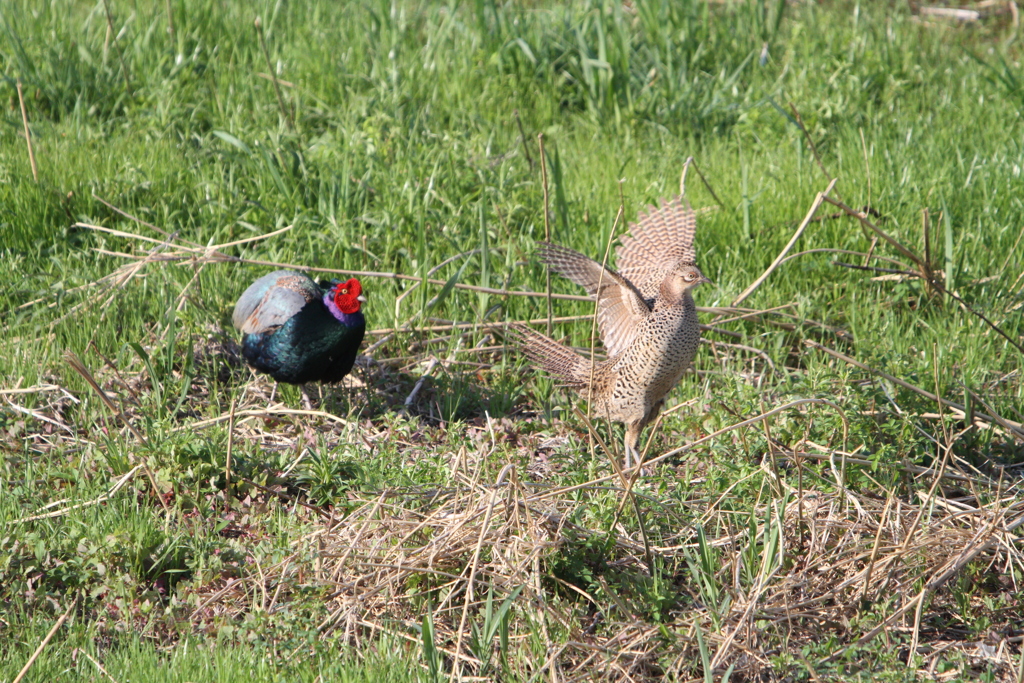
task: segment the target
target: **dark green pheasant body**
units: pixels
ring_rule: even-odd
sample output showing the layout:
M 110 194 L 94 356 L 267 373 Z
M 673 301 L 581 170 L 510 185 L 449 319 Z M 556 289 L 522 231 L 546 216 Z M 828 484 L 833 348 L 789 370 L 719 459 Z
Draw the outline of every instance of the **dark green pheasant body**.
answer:
M 322 281 L 318 284 L 304 275 L 293 271 L 276 271 L 256 280 L 239 299 L 233 315 L 234 326 L 243 332 L 242 347 L 244 359 L 256 370 L 268 374 L 280 383 L 303 384 L 309 382 L 336 383 L 350 372 L 365 332 L 365 319 L 359 308 L 362 298 L 358 281 Z

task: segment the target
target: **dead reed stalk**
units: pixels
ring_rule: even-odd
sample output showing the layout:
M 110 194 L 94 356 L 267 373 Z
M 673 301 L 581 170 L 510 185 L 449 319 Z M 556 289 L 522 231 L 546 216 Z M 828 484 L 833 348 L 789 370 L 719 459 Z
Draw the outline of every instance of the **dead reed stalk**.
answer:
M 35 159 L 25 103 L 24 100 L 21 80 L 17 79 L 16 85 L 23 125 L 24 134 L 26 141 L 27 148 L 30 165 L 34 181 L 38 183 L 38 173 Z

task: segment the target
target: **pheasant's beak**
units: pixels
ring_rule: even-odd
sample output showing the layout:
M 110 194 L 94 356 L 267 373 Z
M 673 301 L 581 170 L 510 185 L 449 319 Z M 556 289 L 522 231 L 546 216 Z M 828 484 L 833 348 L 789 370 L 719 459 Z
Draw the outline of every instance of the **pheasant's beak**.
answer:
M 700 283 L 704 283 L 712 285 L 714 285 L 714 282 L 705 276 L 702 276 Z
M 367 301 L 365 295 L 361 294 L 357 297 L 357 301 L 364 303 Z

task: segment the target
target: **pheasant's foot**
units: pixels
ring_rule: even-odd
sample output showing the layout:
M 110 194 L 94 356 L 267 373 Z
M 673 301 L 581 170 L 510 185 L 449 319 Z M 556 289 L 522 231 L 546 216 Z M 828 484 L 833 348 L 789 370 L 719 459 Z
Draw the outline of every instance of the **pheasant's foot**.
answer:
M 649 465 L 645 465 L 643 455 L 638 450 L 634 450 L 635 464 L 639 469 L 638 473 L 639 477 L 648 477 L 654 475 L 654 468 Z
M 300 391 L 302 396 L 303 404 L 304 408 L 309 411 L 313 411 L 313 408 L 310 397 L 306 389 L 306 385 L 302 384 L 300 387 Z
M 627 443 L 624 449 L 624 470 L 627 471 L 634 467 L 639 466 L 643 463 L 641 455 L 638 450 Z M 639 471 L 639 477 L 653 476 L 655 470 L 651 467 L 641 467 Z M 627 476 L 631 476 L 630 472 Z
M 624 469 L 629 469 L 637 462 L 639 462 L 639 455 L 634 445 L 630 443 L 629 433 L 624 440 L 624 457 L 623 461 L 624 465 Z

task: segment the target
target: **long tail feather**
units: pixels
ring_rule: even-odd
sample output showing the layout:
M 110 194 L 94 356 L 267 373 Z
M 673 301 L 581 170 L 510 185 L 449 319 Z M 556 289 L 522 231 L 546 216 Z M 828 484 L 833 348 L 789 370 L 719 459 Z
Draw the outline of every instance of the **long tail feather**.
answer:
M 520 323 L 511 323 L 508 328 L 510 335 L 520 343 L 524 354 L 548 373 L 561 380 L 568 386 L 579 387 L 586 385 L 589 374 L 589 362 L 570 348 Z

